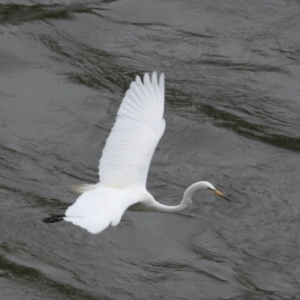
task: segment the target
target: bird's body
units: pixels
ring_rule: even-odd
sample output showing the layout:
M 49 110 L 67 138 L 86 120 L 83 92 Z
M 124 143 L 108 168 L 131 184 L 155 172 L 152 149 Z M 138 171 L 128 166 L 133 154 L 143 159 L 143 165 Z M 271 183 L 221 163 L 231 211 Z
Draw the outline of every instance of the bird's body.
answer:
M 135 81 L 131 83 L 130 88 L 126 93 L 118 112 L 117 118 L 105 145 L 99 167 L 100 182 L 93 185 L 81 185 L 74 188 L 77 192 L 82 193 L 73 205 L 67 209 L 65 215 L 56 215 L 43 220 L 48 223 L 64 220 L 84 228 L 92 233 L 99 233 L 110 225 L 114 226 L 118 225 L 124 212 L 128 209 L 137 211 L 170 212 L 177 212 L 183 210 L 191 203 L 193 194 L 196 190 L 205 188 L 212 191 L 228 200 L 208 182 L 204 181 L 194 183 L 185 191 L 182 202 L 176 206 L 166 206 L 156 201 L 146 188 L 147 175 L 152 157 L 156 147 L 165 129 L 165 122 L 163 118 L 164 108 L 164 75 L 160 74 L 159 81 L 155 71 L 150 78 L 146 72 L 143 83 L 138 75 Z

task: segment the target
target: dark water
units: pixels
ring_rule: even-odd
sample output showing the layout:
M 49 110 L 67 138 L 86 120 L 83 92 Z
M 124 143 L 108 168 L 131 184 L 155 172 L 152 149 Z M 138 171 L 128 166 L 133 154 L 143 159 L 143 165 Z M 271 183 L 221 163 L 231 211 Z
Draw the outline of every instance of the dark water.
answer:
M 213 299 L 300 299 L 300 133 L 300 2 L 279 0 L 253 1 L 178 1 L 174 0 L 74 1 L 46 1 L 1 1 L 0 14 L 0 291 L 1 299 Z M 97 182 L 99 158 L 124 93 L 135 75 L 154 70 L 166 73 L 166 131 L 153 158 L 148 181 L 148 190 L 162 203 L 173 205 L 179 202 L 186 187 L 195 181 L 208 180 L 235 201 L 230 204 L 204 192 L 196 195 L 192 206 L 178 214 L 126 212 L 119 226 L 94 236 L 68 223 L 48 225 L 40 221 L 49 214 L 60 213 L 77 198 L 67 188 L 75 183 Z

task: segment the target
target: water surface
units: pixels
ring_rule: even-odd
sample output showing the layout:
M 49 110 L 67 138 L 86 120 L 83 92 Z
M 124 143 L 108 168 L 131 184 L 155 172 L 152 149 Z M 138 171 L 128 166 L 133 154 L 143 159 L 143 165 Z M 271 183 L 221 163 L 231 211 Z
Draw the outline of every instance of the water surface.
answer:
M 1 299 L 215 299 L 300 299 L 299 235 L 300 101 L 300 29 L 300 1 L 267 1 L 250 3 L 246 1 L 169 1 L 145 0 L 102 1 L 1 1 L 0 8 L 0 268 Z M 49 214 L 62 213 L 77 197 L 67 188 L 72 184 L 98 182 L 98 161 L 124 93 L 135 76 L 154 70 L 166 73 L 166 99 L 165 116 L 167 127 L 153 158 L 148 179 L 148 189 L 162 204 L 175 205 L 180 201 L 185 188 L 195 181 L 208 180 L 235 201 L 228 203 L 204 192 L 198 192 L 190 208 L 177 214 L 126 212 L 119 226 L 109 228 L 96 236 L 68 223 L 48 225 L 40 221 Z

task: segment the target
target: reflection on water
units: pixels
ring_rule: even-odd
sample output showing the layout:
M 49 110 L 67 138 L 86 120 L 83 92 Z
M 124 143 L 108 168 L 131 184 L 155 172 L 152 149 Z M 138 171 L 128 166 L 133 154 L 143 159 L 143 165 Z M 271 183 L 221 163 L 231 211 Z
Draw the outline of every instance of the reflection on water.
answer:
M 295 266 L 299 258 L 299 174 L 300 161 L 299 46 L 299 3 L 266 1 L 258 6 L 247 2 L 193 1 L 180 2 L 130 1 L 11 1 L 0 4 L 0 31 L 1 35 L 0 64 L 0 191 L 1 199 L 0 263 L 1 299 L 226 299 L 299 299 L 299 271 Z M 155 153 L 149 174 L 148 189 L 159 201 L 171 205 L 178 204 L 186 187 L 195 181 L 208 180 L 235 200 L 231 205 L 200 191 L 188 209 L 178 214 L 166 214 L 127 212 L 119 226 L 94 236 L 69 224 L 47 226 L 40 221 L 46 215 L 62 211 L 77 198 L 67 189 L 71 184 L 98 181 L 98 162 L 124 92 L 136 75 L 155 70 L 166 73 L 166 131 Z

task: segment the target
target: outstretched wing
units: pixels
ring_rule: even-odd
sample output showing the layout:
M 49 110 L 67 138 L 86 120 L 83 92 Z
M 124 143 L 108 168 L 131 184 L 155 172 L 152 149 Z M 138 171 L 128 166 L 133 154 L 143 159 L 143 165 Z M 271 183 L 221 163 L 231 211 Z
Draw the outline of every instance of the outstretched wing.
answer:
M 146 72 L 143 83 L 138 75 L 135 81 L 131 83 L 129 90 L 126 93 L 118 112 L 116 121 L 107 140 L 99 166 L 100 182 L 102 186 L 115 187 L 126 187 L 135 185 L 141 185 L 145 187 L 146 183 L 149 166 L 156 147 L 165 129 L 165 122 L 163 118 L 164 108 L 164 74 L 160 74 L 159 82 L 155 71 L 150 78 Z

